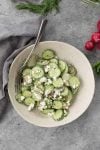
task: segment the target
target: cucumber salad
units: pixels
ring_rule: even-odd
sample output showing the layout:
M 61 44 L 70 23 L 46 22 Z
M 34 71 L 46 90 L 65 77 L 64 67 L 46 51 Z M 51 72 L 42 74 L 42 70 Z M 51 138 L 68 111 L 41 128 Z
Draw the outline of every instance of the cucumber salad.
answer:
M 72 104 L 75 98 L 74 98 L 78 91 L 80 86 L 80 80 L 77 75 L 77 71 L 75 67 L 67 62 L 58 58 L 53 50 L 48 49 L 43 51 L 42 56 L 40 57 L 35 58 L 35 56 L 32 56 L 26 66 L 22 73 L 22 81 L 20 89 L 20 91 L 16 96 L 16 100 L 20 103 L 25 105 L 28 107 L 28 111 L 33 111 L 31 110 L 37 109 L 43 114 L 47 115 L 51 117 L 55 120 L 58 121 L 62 119 L 68 115 L 70 107 Z

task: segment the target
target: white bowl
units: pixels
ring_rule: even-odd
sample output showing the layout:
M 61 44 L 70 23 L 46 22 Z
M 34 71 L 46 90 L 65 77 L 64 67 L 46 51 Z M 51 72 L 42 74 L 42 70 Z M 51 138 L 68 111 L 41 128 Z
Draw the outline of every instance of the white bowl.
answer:
M 27 56 L 31 50 L 32 49 L 32 45 L 22 51 L 15 59 L 12 64 L 10 68 L 9 77 L 8 90 L 11 102 L 15 109 L 22 118 L 31 123 L 38 126 L 45 127 L 53 127 L 62 125 L 67 124 L 75 120 L 84 113 L 90 104 L 92 100 L 94 94 L 95 84 L 93 72 L 90 64 L 84 54 L 74 47 L 68 44 L 62 42 L 52 41 L 48 41 L 44 42 L 41 42 L 36 49 L 39 51 L 40 56 L 42 52 L 45 49 L 53 49 L 57 54 L 59 58 L 67 61 L 71 63 L 77 68 L 78 72 L 78 76 L 80 77 L 81 81 L 81 86 L 79 91 L 76 97 L 74 104 L 71 106 L 69 116 L 60 121 L 55 121 L 51 118 L 47 117 L 36 111 L 28 112 L 27 107 L 23 105 L 18 103 L 15 98 L 15 80 L 18 70 L 19 67 L 22 62 Z

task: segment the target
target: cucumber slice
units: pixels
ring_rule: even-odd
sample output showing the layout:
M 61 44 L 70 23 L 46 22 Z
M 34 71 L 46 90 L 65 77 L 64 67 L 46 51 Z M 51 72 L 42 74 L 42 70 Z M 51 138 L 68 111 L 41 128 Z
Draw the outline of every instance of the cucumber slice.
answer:
M 77 74 L 77 70 L 76 69 L 73 65 L 69 64 L 68 66 L 68 70 L 69 74 L 72 74 L 70 75 L 75 76 Z
M 36 63 L 37 58 L 36 57 L 35 55 L 32 55 L 27 64 L 28 67 L 32 68 Z
M 67 96 L 68 94 L 68 88 L 66 86 L 61 94 L 63 96 Z
M 79 87 L 80 86 L 80 82 L 78 78 L 79 77 L 73 76 L 69 78 L 69 84 L 71 88 L 75 89 Z
M 65 109 L 64 112 L 64 117 L 68 116 L 68 112 L 69 114 L 68 110 Z
M 64 117 L 64 111 L 61 109 L 57 110 L 56 110 L 53 115 L 53 119 L 56 121 L 59 121 L 63 119 Z
M 28 90 L 29 87 L 27 86 L 22 85 L 21 88 L 21 90 L 22 92 Z
M 39 85 L 37 86 L 31 87 L 31 91 L 32 93 L 36 92 L 42 94 L 43 94 L 44 90 L 44 89 L 43 85 Z
M 55 57 L 55 54 L 53 50 L 48 49 L 44 51 L 43 50 L 42 57 L 43 59 L 47 59 L 47 60 L 51 59 Z
M 37 92 L 38 91 L 34 91 L 33 93 L 32 91 L 32 97 L 34 100 L 35 101 L 41 101 L 42 99 L 42 94 Z
M 53 83 L 54 87 L 58 87 L 57 88 L 63 87 L 63 82 L 62 78 L 59 78 L 53 81 Z
M 64 72 L 62 76 L 63 81 L 67 87 L 68 85 L 69 87 L 69 80 L 71 76 L 71 75 L 65 72 Z
M 20 93 L 16 95 L 16 100 L 20 103 L 22 103 L 24 101 L 25 97 L 22 95 L 20 94 L 22 93 Z
M 23 92 L 23 96 L 26 97 L 31 97 L 32 95 L 32 93 L 28 90 L 24 91 Z
M 29 106 L 31 104 L 35 104 L 35 102 L 32 98 L 28 97 L 30 98 L 26 98 L 24 102 L 25 105 Z
M 37 79 L 42 77 L 44 74 L 44 72 L 42 68 L 38 66 L 36 66 L 32 68 L 32 74 L 33 78 Z
M 39 81 L 40 80 L 37 80 L 33 81 L 34 85 L 35 86 L 37 86 L 41 84 Z
M 60 60 L 59 61 L 59 67 L 62 73 L 64 71 L 66 67 L 66 63 L 64 61 Z
M 72 90 L 73 95 L 74 95 L 78 92 L 79 88 L 80 87 L 73 89 Z
M 54 109 L 45 109 L 41 111 L 43 113 L 47 115 L 50 114 L 52 115 L 54 113 Z
M 49 61 L 48 60 L 40 59 L 37 63 L 37 65 L 39 65 L 43 66 L 48 65 Z
M 67 101 L 71 102 L 73 98 L 73 95 L 71 91 L 69 89 L 68 94 L 68 95 L 66 99 Z
M 62 109 L 63 105 L 61 101 L 54 101 L 52 107 L 52 108 L 57 109 Z
M 52 100 L 47 98 L 44 98 L 45 102 L 46 102 L 47 108 L 52 108 Z
M 45 88 L 45 93 L 44 93 L 47 98 L 48 95 L 49 94 L 53 91 L 54 87 L 53 85 L 46 85 Z
M 53 63 L 49 63 L 50 69 L 54 69 L 58 68 L 57 64 Z
M 22 76 L 31 75 L 31 69 L 27 68 L 28 69 L 23 70 L 22 74 L 24 75 Z
M 55 58 L 54 58 L 49 61 L 52 63 L 58 64 L 58 60 Z
M 56 78 L 60 76 L 61 72 L 59 68 L 55 68 L 55 69 L 52 68 L 48 73 L 50 78 Z

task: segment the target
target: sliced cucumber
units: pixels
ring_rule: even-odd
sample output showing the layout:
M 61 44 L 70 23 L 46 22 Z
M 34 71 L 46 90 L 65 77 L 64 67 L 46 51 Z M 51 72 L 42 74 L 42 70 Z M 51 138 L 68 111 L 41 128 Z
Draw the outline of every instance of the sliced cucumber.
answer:
M 32 95 L 32 93 L 28 90 L 24 91 L 23 92 L 23 96 L 26 97 L 31 97 Z
M 54 88 L 54 86 L 52 85 L 46 85 L 45 88 L 45 96 L 46 96 L 52 92 Z
M 36 80 L 33 82 L 35 87 L 36 86 L 37 86 L 41 84 L 39 81 L 40 80 Z
M 60 69 L 58 68 L 53 69 L 53 67 L 48 73 L 50 78 L 54 78 L 52 79 L 59 77 L 61 73 Z
M 30 88 L 27 86 L 22 85 L 21 88 L 21 90 L 22 92 L 28 90 Z
M 32 98 L 28 97 L 30 98 L 26 98 L 24 101 L 24 104 L 28 106 L 31 104 L 35 104 L 35 102 Z
M 73 76 L 69 78 L 69 84 L 71 88 L 75 89 L 79 87 L 80 86 L 80 82 L 78 78 L 79 77 Z
M 33 78 L 37 79 L 42 77 L 44 74 L 44 72 L 42 68 L 38 66 L 36 66 L 32 68 L 32 74 Z
M 54 58 L 49 61 L 52 63 L 58 64 L 58 59 Z
M 23 94 L 20 93 L 16 95 L 16 100 L 20 103 L 22 103 L 24 101 L 25 97 L 21 95 Z
M 73 65 L 69 64 L 68 66 L 68 70 L 69 74 L 73 75 L 74 77 L 77 73 L 77 70 L 76 69 Z
M 53 115 L 53 119 L 56 121 L 59 121 L 63 119 L 64 117 L 64 111 L 61 109 L 57 110 L 56 110 Z
M 67 96 L 68 94 L 68 89 L 69 88 L 65 87 L 61 94 L 63 96 Z
M 33 97 L 34 101 L 41 101 L 42 99 L 42 94 L 37 92 L 38 91 L 34 91 L 32 94 L 32 99 Z
M 71 91 L 69 89 L 68 94 L 68 95 L 66 99 L 67 101 L 71 102 L 73 98 L 73 95 Z
M 48 60 L 40 59 L 37 63 L 37 65 L 39 65 L 43 66 L 48 65 L 49 61 Z
M 55 55 L 54 51 L 53 51 L 49 49 L 48 49 L 44 51 L 43 50 L 42 57 L 43 59 L 47 59 L 47 60 L 51 59 L 55 57 Z
M 66 67 L 66 63 L 64 61 L 60 60 L 59 63 L 59 67 L 62 73 L 64 71 Z
M 68 116 L 68 112 L 69 114 L 68 110 L 65 109 L 64 112 L 64 117 Z
M 67 87 L 68 85 L 69 87 L 69 79 L 71 76 L 71 75 L 65 72 L 64 72 L 62 76 L 63 81 Z
M 47 108 L 51 108 L 52 106 L 52 100 L 47 98 L 43 99 L 45 100 L 47 107 Z
M 43 112 L 41 113 L 47 114 L 45 115 L 52 114 L 54 113 L 54 109 L 45 109 L 41 111 Z
M 31 88 L 31 92 L 33 93 L 36 92 L 42 94 L 43 94 L 44 90 L 44 89 L 43 85 L 37 85 L 39 86 L 35 86 Z
M 55 109 L 62 109 L 63 105 L 61 101 L 54 101 L 53 104 L 52 108 L 53 107 Z
M 24 69 L 22 73 L 24 75 L 22 76 L 31 75 L 31 69 L 27 68 L 28 69 Z
M 59 78 L 53 81 L 53 83 L 54 87 L 58 87 L 57 88 L 63 87 L 63 82 L 62 78 Z
M 37 58 L 36 57 L 35 55 L 32 55 L 27 64 L 28 67 L 32 68 L 36 63 Z
M 54 69 L 58 68 L 58 65 L 54 63 L 49 63 L 50 69 Z
M 78 92 L 79 88 L 80 87 L 73 89 L 72 90 L 73 95 L 74 95 Z

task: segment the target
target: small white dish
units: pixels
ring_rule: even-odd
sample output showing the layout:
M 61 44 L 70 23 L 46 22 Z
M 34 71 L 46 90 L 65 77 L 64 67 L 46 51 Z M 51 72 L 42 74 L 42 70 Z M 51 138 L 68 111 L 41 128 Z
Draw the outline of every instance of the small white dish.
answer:
M 55 121 L 51 118 L 47 117 L 36 111 L 29 112 L 27 109 L 27 107 L 18 103 L 15 98 L 16 93 L 15 92 L 15 81 L 18 70 L 19 67 L 22 62 L 27 56 L 31 50 L 32 49 L 32 45 L 23 50 L 15 59 L 12 64 L 10 68 L 9 75 L 8 91 L 10 98 L 12 104 L 15 109 L 22 118 L 31 123 L 38 126 L 45 127 L 54 127 L 62 125 L 67 124 L 75 120 L 83 114 L 86 110 L 90 104 L 92 100 L 94 93 L 95 88 L 95 84 L 93 72 L 90 64 L 88 60 L 82 52 L 81 52 L 76 48 L 66 43 L 55 41 L 47 41 L 43 42 L 39 42 L 41 43 L 36 48 L 40 55 L 44 49 L 53 49 L 57 54 L 59 58 L 67 61 L 74 65 L 77 68 L 78 74 L 81 80 L 81 84 L 80 89 L 76 97 L 74 104 L 71 106 L 69 116 L 60 121 Z

